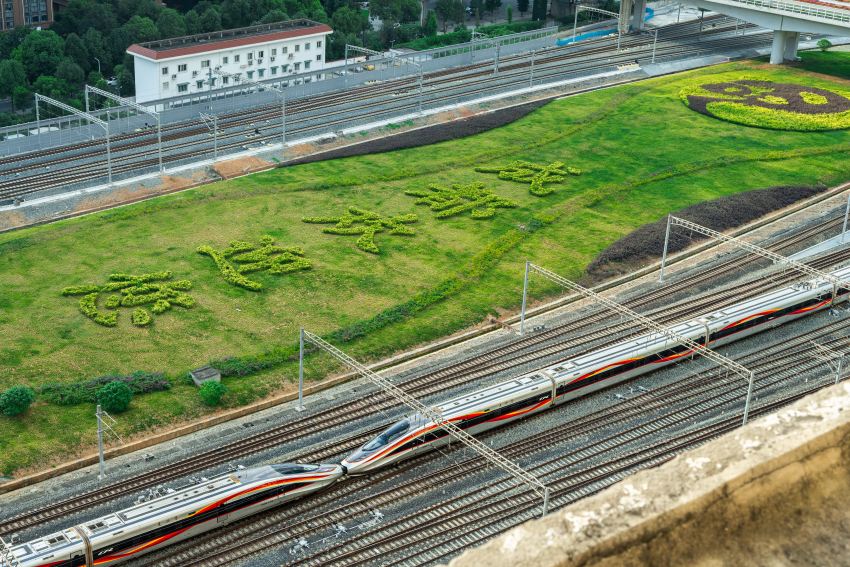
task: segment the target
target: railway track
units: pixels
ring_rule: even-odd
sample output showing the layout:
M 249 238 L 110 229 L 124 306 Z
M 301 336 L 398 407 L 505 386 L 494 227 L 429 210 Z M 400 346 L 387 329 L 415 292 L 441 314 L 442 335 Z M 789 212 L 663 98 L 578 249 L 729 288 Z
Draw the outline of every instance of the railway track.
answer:
M 307 436 L 315 436 L 349 423 L 356 418 L 368 417 L 379 410 L 394 407 L 395 403 L 382 394 L 367 394 L 341 405 L 318 412 L 268 430 L 129 479 L 125 479 L 92 492 L 78 495 L 0 522 L 0 534 L 19 531 L 159 484 L 232 461 Z M 581 340 L 581 336 L 568 338 L 572 334 L 584 330 L 598 339 L 599 331 L 591 328 L 607 316 L 603 313 L 595 313 L 582 318 L 518 340 L 458 363 L 452 364 L 401 383 L 405 390 L 420 397 L 439 392 L 466 382 L 475 377 L 515 368 L 520 364 L 539 358 L 535 353 L 559 340 L 559 347 L 548 352 L 555 352 Z M 660 301 L 743 266 L 740 258 L 730 258 L 711 269 L 688 276 L 625 302 L 631 309 L 639 309 Z M 841 219 L 837 217 L 826 220 L 798 233 L 781 238 L 770 247 L 780 252 L 818 233 L 840 225 Z M 726 301 L 755 292 L 752 283 L 745 283 L 726 295 Z M 372 431 L 346 437 L 345 442 L 352 446 L 360 444 Z M 826 263 L 842 261 L 850 252 L 840 253 L 827 256 Z M 691 310 L 716 305 L 721 296 L 713 295 L 710 299 Z M 317 461 L 326 457 L 321 449 L 302 457 Z M 680 318 L 688 314 L 688 310 L 678 310 L 676 315 Z M 524 355 L 523 362 L 517 362 L 517 355 Z
M 635 447 L 638 454 L 646 451 L 641 441 L 676 427 L 687 426 L 709 415 L 721 415 L 741 409 L 742 384 L 734 379 L 724 378 L 721 372 L 711 371 L 682 382 L 674 381 L 612 407 L 605 408 L 535 434 L 499 449 L 502 454 L 514 460 L 531 458 L 537 455 L 558 454 L 530 467 L 538 476 L 555 485 L 565 478 L 587 480 L 603 473 L 601 480 L 612 475 L 613 463 L 595 463 L 610 453 Z M 416 469 L 433 455 L 412 460 L 369 478 L 369 484 L 358 477 L 326 493 L 280 511 L 272 511 L 258 518 L 247 519 L 220 532 L 212 532 L 153 556 L 160 567 L 175 567 L 179 565 L 224 565 L 264 550 L 311 536 L 318 536 L 353 518 L 367 516 L 370 510 L 396 506 L 419 497 L 423 491 L 443 488 L 484 471 L 489 465 L 478 457 L 447 466 L 424 477 Z M 352 551 L 350 541 L 341 541 L 320 554 L 295 564 L 355 565 L 369 562 L 380 556 L 383 565 L 390 550 L 375 543 L 397 542 L 406 547 L 417 543 L 409 534 L 422 534 L 421 519 L 434 520 L 435 537 L 444 538 L 448 529 L 466 527 L 467 523 L 443 522 L 446 510 L 436 508 L 415 514 L 418 523 L 400 522 L 387 529 L 384 524 L 358 537 Z M 786 383 L 789 378 L 823 365 L 809 355 L 812 340 L 819 340 L 831 346 L 847 345 L 847 338 L 824 340 L 833 333 L 847 330 L 850 324 L 844 319 L 739 360 L 769 379 L 759 379 L 756 394 Z M 510 483 L 502 480 L 453 499 L 477 504 L 482 494 L 501 495 L 510 491 Z M 562 454 L 561 444 L 584 437 L 589 444 Z M 410 479 L 376 491 L 375 487 L 389 479 Z M 342 496 L 366 490 L 366 496 L 338 503 Z M 414 556 L 406 555 L 403 562 L 410 565 L 421 552 L 416 551 Z M 732 428 L 741 422 L 736 415 L 728 420 Z M 633 470 L 635 456 L 631 455 L 626 472 Z M 667 413 L 660 417 L 646 418 L 658 411 Z M 426 558 L 428 562 L 440 559 L 443 555 Z M 539 499 L 534 499 L 531 505 L 539 507 Z M 606 486 L 619 476 L 607 479 Z M 571 496 L 585 496 L 586 491 Z
M 77 164 L 64 170 L 55 171 L 55 166 L 61 163 L 72 163 L 94 156 L 90 154 L 82 157 L 75 155 L 55 158 L 42 164 L 26 164 L 1 173 L 10 178 L 0 183 L 0 199 L 22 198 L 44 190 L 101 178 L 105 173 L 103 165 L 96 163 Z M 431 92 L 427 102 L 432 106 L 450 103 L 469 92 L 468 81 L 480 76 L 476 92 L 480 96 L 526 83 L 526 63 L 511 63 L 509 58 L 501 64 L 499 75 L 493 75 L 488 69 L 491 65 L 462 77 L 442 76 L 431 79 L 425 85 Z M 567 69 L 562 63 L 576 54 L 570 53 L 541 57 L 535 61 L 537 82 L 542 82 L 633 61 L 638 47 L 647 53 L 652 43 L 638 37 L 633 44 L 626 44 L 623 52 L 611 57 L 610 50 L 603 47 L 581 52 L 582 62 Z M 417 111 L 418 94 L 410 79 L 403 79 L 401 84 L 390 83 L 380 86 L 388 89 L 391 100 L 386 97 L 356 106 L 358 110 L 366 110 L 371 121 Z M 375 89 L 346 97 L 346 107 L 328 111 L 318 116 L 289 117 L 287 129 L 290 136 L 306 136 L 315 134 L 314 130 L 340 129 L 351 123 L 351 98 L 362 100 L 375 97 Z M 225 133 L 219 136 L 219 152 L 243 151 L 247 144 L 264 144 L 280 140 L 279 132 L 258 136 L 246 142 L 246 130 L 226 130 L 241 127 L 253 128 L 260 122 L 269 123 L 279 117 L 279 108 L 277 113 L 271 110 L 261 111 L 222 125 Z M 674 41 L 678 36 L 659 44 L 657 56 L 673 55 L 686 56 L 712 49 L 738 48 L 765 43 L 768 39 L 767 33 L 710 41 L 710 35 L 730 32 L 732 26 L 717 28 L 702 37 L 709 38 L 697 45 L 684 47 Z M 178 140 L 164 150 L 163 163 L 172 163 L 208 157 L 211 152 L 206 128 L 164 136 L 164 140 Z M 150 149 L 137 153 L 121 154 L 134 149 L 143 149 L 155 139 L 149 136 L 147 140 L 136 141 L 113 149 L 113 176 L 135 172 L 141 169 L 157 168 L 158 158 L 150 156 Z M 328 106 L 327 101 L 303 101 L 300 112 L 304 114 Z M 36 175 L 20 178 L 20 173 L 41 168 L 49 168 Z M 183 138 L 199 136 L 203 139 L 178 142 Z M 437 87 L 446 92 L 434 97 Z M 692 33 L 681 37 L 697 35 Z

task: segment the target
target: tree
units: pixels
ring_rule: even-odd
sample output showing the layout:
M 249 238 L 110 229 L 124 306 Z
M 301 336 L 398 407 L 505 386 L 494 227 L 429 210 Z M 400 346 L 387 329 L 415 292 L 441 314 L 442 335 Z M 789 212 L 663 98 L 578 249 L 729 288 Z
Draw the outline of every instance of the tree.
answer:
M 510 6 L 508 6 L 506 12 L 506 16 L 508 24 L 512 24 L 513 14 L 513 8 Z
M 64 42 L 61 37 L 51 30 L 43 30 L 28 34 L 19 47 L 20 60 L 26 71 L 29 78 L 33 79 L 41 75 L 52 75 L 60 61 L 64 58 Z
M 105 385 L 98 390 L 96 394 L 97 403 L 101 405 L 107 412 L 114 413 L 119 413 L 127 410 L 134 394 L 126 383 L 119 381 L 113 381 Z
M 165 8 L 160 13 L 156 21 L 156 26 L 159 32 L 160 38 L 169 38 L 182 36 L 187 34 L 187 27 L 183 16 L 175 10 L 170 8 Z
M 832 47 L 832 44 L 828 39 L 824 38 L 817 42 L 817 47 L 823 52 L 827 51 L 828 49 Z
M 480 26 L 481 14 L 483 10 L 483 0 L 471 0 L 470 6 L 473 10 L 476 20 L 476 27 Z
M 438 27 L 436 15 L 433 10 L 429 10 L 427 19 L 424 28 L 424 32 L 425 36 L 432 37 L 437 35 Z
M 436 12 L 443 25 L 443 32 L 445 32 L 447 28 L 447 24 L 449 21 L 453 21 L 454 0 L 437 0 L 436 8 Z
M 118 82 L 118 94 L 121 96 L 131 96 L 135 91 L 135 87 L 133 74 L 125 65 L 116 65 L 113 70 L 113 71 Z
M 31 388 L 24 386 L 13 386 L 0 395 L 0 413 L 9 417 L 14 417 L 26 412 L 29 407 L 35 399 L 35 393 Z
M 98 31 L 94 29 L 89 29 L 82 37 L 84 43 L 91 60 L 92 67 L 99 70 L 103 73 L 107 73 L 111 68 L 113 61 L 104 36 Z M 98 67 L 96 59 L 100 61 L 100 65 Z
M 0 33 L 0 60 L 4 60 L 10 58 L 14 49 L 16 49 L 22 43 L 26 36 L 34 31 L 32 28 L 21 26 L 13 28 L 11 31 Z
M 218 10 L 214 8 L 209 8 L 200 17 L 198 22 L 200 33 L 216 31 L 223 29 L 221 16 Z
M 548 11 L 548 0 L 533 0 L 532 7 L 532 19 L 537 21 L 541 21 L 546 19 Z
M 65 39 L 65 55 L 71 59 L 75 63 L 85 72 L 90 71 L 92 62 L 85 44 L 81 37 L 75 33 L 70 33 Z
M 523 15 L 528 11 L 529 7 L 529 0 L 517 0 L 517 8 L 521 15 Z
M 371 30 L 371 23 L 369 22 L 368 13 L 364 10 L 353 9 L 347 6 L 342 6 L 334 12 L 331 21 L 331 26 L 336 33 L 360 35 L 365 30 Z
M 502 3 L 501 0 L 485 0 L 484 4 L 486 9 L 493 17 L 496 10 L 501 7 Z
M 12 90 L 12 104 L 16 110 L 22 110 L 33 106 L 33 93 L 26 86 L 18 85 Z
M 281 22 L 286 21 L 290 19 L 287 13 L 282 10 L 278 9 L 277 10 L 273 10 L 264 15 L 257 23 L 263 24 Z
M 107 34 L 119 25 L 114 12 L 112 2 L 99 2 L 95 0 L 70 0 L 67 6 L 56 13 L 55 21 L 52 28 L 57 34 L 64 35 L 74 32 L 79 34 L 91 29 L 98 31 L 102 34 Z
M 130 40 L 128 46 L 135 43 L 141 43 L 159 39 L 159 31 L 154 21 L 149 18 L 135 15 L 121 27 L 127 32 L 127 38 Z
M 420 10 L 420 3 L 416 0 L 370 0 L 369 7 L 372 16 L 380 18 L 385 24 L 388 22 L 392 23 L 419 22 Z
M 222 398 L 227 391 L 226 387 L 219 382 L 212 381 L 208 381 L 203 383 L 199 390 L 199 395 L 203 403 L 209 406 L 218 406 L 220 403 Z
M 72 93 L 74 89 L 66 80 L 48 75 L 42 75 L 33 82 L 33 91 L 55 99 L 63 99 Z
M 58 64 L 55 77 L 65 81 L 69 84 L 79 89 L 85 81 L 85 72 L 79 65 L 69 58 L 65 58 Z
M 18 61 L 14 59 L 0 60 L 0 97 L 8 97 L 12 95 L 16 87 L 21 86 L 26 87 L 26 73 L 22 64 Z

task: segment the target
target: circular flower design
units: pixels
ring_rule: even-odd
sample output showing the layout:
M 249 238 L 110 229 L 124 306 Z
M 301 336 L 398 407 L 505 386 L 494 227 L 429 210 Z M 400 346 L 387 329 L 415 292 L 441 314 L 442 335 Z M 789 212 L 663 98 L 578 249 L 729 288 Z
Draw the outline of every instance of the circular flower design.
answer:
M 788 83 L 778 83 L 762 80 L 741 79 L 731 81 L 710 83 L 686 87 L 680 95 L 689 108 L 703 114 L 724 120 L 750 126 L 776 129 L 801 131 L 830 130 L 850 128 L 850 98 L 844 94 L 818 87 Z

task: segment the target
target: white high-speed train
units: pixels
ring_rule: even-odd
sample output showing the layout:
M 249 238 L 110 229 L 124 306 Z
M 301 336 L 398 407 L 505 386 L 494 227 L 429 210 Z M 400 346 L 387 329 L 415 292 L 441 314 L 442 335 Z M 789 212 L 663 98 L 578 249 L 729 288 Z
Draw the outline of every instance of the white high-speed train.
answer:
M 484 389 L 471 394 L 455 398 L 438 405 L 442 417 L 471 434 L 479 433 L 543 411 L 553 406 L 673 363 L 693 352 L 689 347 L 674 342 L 661 333 L 648 333 Z M 834 302 L 847 301 L 847 290 L 839 289 L 833 299 L 833 285 L 824 280 L 812 280 L 776 290 L 671 327 L 674 332 L 702 345 L 707 343 L 713 347 L 725 344 L 827 308 Z M 401 419 L 341 462 L 348 474 L 366 473 L 451 442 L 452 438 L 431 420 L 417 414 Z M 842 268 L 831 273 L 839 279 L 850 279 L 850 268 Z
M 284 463 L 257 467 L 222 475 L 195 485 L 185 487 L 166 495 L 67 529 L 11 547 L 11 552 L 19 567 L 66 567 L 114 565 L 209 530 L 220 527 L 245 517 L 307 495 L 329 486 L 343 476 L 342 466 L 334 464 L 320 465 L 292 463 Z M 7 562 L 0 556 L 0 567 L 8 567 Z

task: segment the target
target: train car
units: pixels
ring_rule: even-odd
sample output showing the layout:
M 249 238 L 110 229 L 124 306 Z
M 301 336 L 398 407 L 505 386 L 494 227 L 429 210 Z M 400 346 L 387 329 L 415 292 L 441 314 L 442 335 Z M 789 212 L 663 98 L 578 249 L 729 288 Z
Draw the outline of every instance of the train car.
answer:
M 344 475 L 342 466 L 334 464 L 316 465 L 312 464 L 282 463 L 241 470 L 185 487 L 166 495 L 70 528 L 24 543 L 12 546 L 11 551 L 19 567 L 67 567 L 113 565 L 235 521 L 315 492 L 332 484 Z M 1 558 L 0 567 L 8 567 Z
M 694 353 L 692 348 L 672 340 L 663 334 L 653 332 L 639 335 L 525 375 L 442 403 L 437 408 L 442 417 L 471 434 L 479 433 L 543 411 L 553 406 L 674 363 Z M 720 346 L 825 309 L 848 298 L 848 290 L 835 290 L 828 281 L 812 280 L 776 290 L 671 327 L 677 335 L 687 337 L 699 345 Z M 439 425 L 417 414 L 398 421 L 341 462 L 348 474 L 363 474 L 449 443 L 453 440 Z M 831 272 L 836 278 L 850 280 L 850 267 Z

